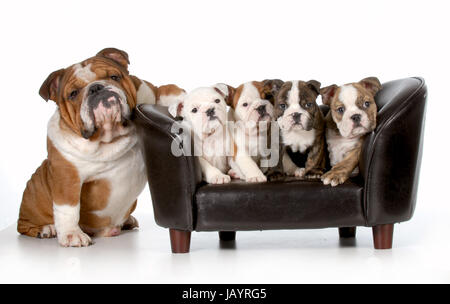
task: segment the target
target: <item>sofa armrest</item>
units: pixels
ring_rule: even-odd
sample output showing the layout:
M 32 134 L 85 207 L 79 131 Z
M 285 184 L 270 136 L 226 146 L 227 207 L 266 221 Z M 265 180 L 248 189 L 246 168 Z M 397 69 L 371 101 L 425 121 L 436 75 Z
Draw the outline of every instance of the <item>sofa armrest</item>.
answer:
M 397 223 L 409 220 L 413 215 L 415 208 L 422 154 L 423 140 L 427 94 L 427 88 L 423 78 L 407 78 L 386 83 L 375 99 L 379 109 L 377 120 L 377 128 L 367 138 L 364 144 L 360 164 L 361 172 L 364 178 L 364 207 L 368 226 Z
M 183 154 L 177 157 L 172 152 L 172 144 L 178 145 L 182 142 L 182 138 L 173 126 L 176 122 L 168 112 L 167 107 L 152 105 L 139 105 L 135 112 L 134 119 L 141 144 L 146 165 L 150 191 L 152 197 L 155 220 L 157 224 L 163 227 L 180 230 L 191 231 L 194 229 L 193 201 L 195 192 L 198 184 L 201 183 L 201 170 L 196 157 Z

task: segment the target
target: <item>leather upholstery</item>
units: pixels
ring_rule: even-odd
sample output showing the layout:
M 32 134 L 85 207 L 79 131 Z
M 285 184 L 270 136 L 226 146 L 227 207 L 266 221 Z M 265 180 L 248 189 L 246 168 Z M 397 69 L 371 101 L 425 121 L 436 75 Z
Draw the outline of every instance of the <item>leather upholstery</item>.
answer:
M 366 138 L 360 162 L 361 176 L 335 188 L 324 186 L 319 182 L 291 181 L 257 184 L 248 184 L 236 181 L 226 185 L 207 185 L 201 181 L 201 170 L 196 158 L 185 154 L 179 157 L 172 156 L 171 147 L 174 140 L 181 141 L 180 132 L 171 128 L 174 122 L 166 108 L 160 106 L 142 105 L 136 110 L 135 121 L 143 147 L 155 214 L 156 222 L 162 227 L 191 231 L 288 229 L 357 226 L 372 226 L 407 221 L 412 217 L 415 207 L 422 152 L 423 134 L 427 88 L 422 78 L 407 78 L 386 83 L 375 99 L 379 109 L 377 129 Z M 322 107 L 325 113 L 328 108 Z

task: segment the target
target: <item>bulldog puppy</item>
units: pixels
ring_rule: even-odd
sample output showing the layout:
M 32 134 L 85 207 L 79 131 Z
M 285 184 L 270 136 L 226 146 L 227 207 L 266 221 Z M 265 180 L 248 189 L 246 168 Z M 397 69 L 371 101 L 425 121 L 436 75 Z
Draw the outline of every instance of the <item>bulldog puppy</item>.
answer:
M 374 77 L 364 79 L 357 83 L 351 83 L 340 87 L 333 85 L 322 89 L 321 92 L 323 103 L 330 106 L 330 110 L 326 117 L 326 138 L 332 169 L 322 176 L 322 181 L 326 185 L 336 186 L 345 182 L 352 174 L 357 175 L 359 170 L 358 167 L 363 142 L 366 134 L 373 131 L 376 126 L 377 107 L 374 99 L 376 94 L 381 88 L 381 84 L 379 80 Z
M 159 88 L 128 74 L 129 59 L 126 52 L 111 48 L 103 50 L 93 57 L 64 69 L 51 73 L 42 85 L 39 92 L 46 101 L 52 100 L 57 104 L 57 109 L 48 124 L 48 135 L 47 139 L 48 157 L 36 171 L 27 184 L 23 196 L 18 223 L 18 232 L 31 237 L 48 238 L 57 237 L 60 244 L 66 247 L 76 247 L 87 246 L 92 243 L 89 235 L 106 236 L 117 236 L 122 229 L 131 229 L 138 227 L 138 223 L 131 215 L 136 206 L 138 196 L 144 188 L 147 178 L 135 128 L 130 119 L 132 111 L 138 103 L 155 103 Z
M 282 160 L 284 172 L 288 175 L 295 176 L 299 178 L 320 178 L 325 169 L 325 142 L 324 135 L 325 125 L 322 113 L 316 102 L 317 97 L 320 93 L 320 82 L 313 80 L 307 82 L 299 81 L 293 81 L 285 82 L 276 96 L 275 107 L 275 116 L 280 127 L 283 146 Z M 287 147 L 293 152 L 307 153 L 307 160 L 304 168 L 297 167 L 291 159 L 287 152 Z
M 202 170 L 203 178 L 206 182 L 214 184 L 222 184 L 231 182 L 231 178 L 227 173 L 232 169 L 236 172 L 241 172 L 244 179 L 249 182 L 259 182 L 267 180 L 252 159 L 244 151 L 240 151 L 235 143 L 228 125 L 229 117 L 226 105 L 230 105 L 233 99 L 235 89 L 224 84 L 218 84 L 211 87 L 202 87 L 194 90 L 187 94 L 183 100 L 170 106 L 168 111 L 175 117 L 182 117 L 184 121 L 190 125 L 194 139 L 194 147 L 195 155 L 199 156 L 199 160 Z
M 282 170 L 277 171 L 275 166 L 270 166 L 271 150 L 271 132 L 270 127 L 273 120 L 273 106 L 274 96 L 281 87 L 283 83 L 281 80 L 276 79 L 272 80 L 265 80 L 262 82 L 254 81 L 243 84 L 237 88 L 231 105 L 235 127 L 234 139 L 239 151 L 245 151 L 268 177 L 271 181 L 282 176 Z M 242 173 L 231 170 L 230 175 L 235 178 L 245 179 Z M 279 142 L 277 137 L 277 141 L 273 141 L 277 144 L 276 151 L 279 154 Z M 274 160 L 275 165 L 280 162 Z M 262 177 L 259 181 L 265 181 Z

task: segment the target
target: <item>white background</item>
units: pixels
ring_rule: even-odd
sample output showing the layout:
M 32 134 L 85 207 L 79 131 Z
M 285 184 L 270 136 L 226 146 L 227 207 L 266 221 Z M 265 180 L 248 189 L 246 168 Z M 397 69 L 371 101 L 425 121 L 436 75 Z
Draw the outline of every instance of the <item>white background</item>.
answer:
M 22 191 L 29 177 L 46 157 L 46 123 L 55 109 L 53 102 L 45 103 L 38 94 L 38 89 L 49 73 L 87 58 L 106 47 L 116 47 L 126 50 L 130 56 L 132 73 L 157 85 L 174 83 L 188 90 L 200 86 L 223 82 L 236 86 L 243 82 L 268 78 L 319 80 L 324 85 L 357 81 L 368 76 L 378 76 L 382 82 L 412 76 L 421 76 L 426 79 L 429 90 L 425 143 L 416 214 L 412 221 L 398 226 L 395 236 L 397 259 L 375 256 L 379 264 L 367 269 L 367 278 L 383 280 L 383 274 L 377 272 L 383 265 L 391 270 L 397 266 L 402 276 L 394 277 L 400 281 L 450 281 L 449 251 L 450 213 L 448 194 L 448 121 L 450 53 L 449 36 L 450 23 L 448 1 L 241 1 L 44 1 L 2 1 L 0 5 L 1 112 L 0 185 L 0 230 L 16 223 Z M 274 260 L 300 248 L 308 254 L 308 248 L 325 248 L 332 257 L 342 251 L 333 251 L 335 230 L 306 233 L 295 232 L 245 233 L 249 243 L 226 256 L 230 264 L 255 252 L 269 253 Z M 205 245 L 198 249 L 193 242 L 192 260 L 198 276 L 183 273 L 172 280 L 195 282 L 204 274 L 199 270 L 205 265 L 212 267 L 207 261 L 208 255 L 217 257 L 216 236 L 207 235 L 197 243 Z M 142 223 L 161 237 L 162 257 L 169 256 L 167 232 L 154 226 L 149 195 L 147 189 L 140 199 L 137 215 Z M 351 251 L 344 259 L 362 262 L 348 266 L 358 268 L 373 259 L 369 230 L 363 230 L 361 246 L 370 257 Z M 274 273 L 265 277 L 263 273 L 243 267 L 243 276 L 228 275 L 229 280 L 279 281 Z M 301 276 L 301 271 L 290 272 L 286 269 L 282 280 L 289 282 L 321 281 L 319 276 Z M 12 238 L 15 245 L 31 241 L 16 237 L 13 228 L 3 232 L 0 250 L 12 245 L 4 240 Z M 322 271 L 334 273 L 336 280 L 352 274 L 345 271 L 333 272 L 341 261 L 331 259 Z M 201 259 L 195 258 L 195 249 L 206 250 L 209 242 L 212 248 Z M 152 242 L 151 233 L 146 238 L 136 238 L 141 242 Z M 345 280 L 358 279 L 356 273 Z M 256 234 L 259 242 L 250 243 Z M 171 263 L 166 272 L 176 267 Z M 43 244 L 32 242 L 36 248 Z M 286 242 L 274 241 L 279 237 Z

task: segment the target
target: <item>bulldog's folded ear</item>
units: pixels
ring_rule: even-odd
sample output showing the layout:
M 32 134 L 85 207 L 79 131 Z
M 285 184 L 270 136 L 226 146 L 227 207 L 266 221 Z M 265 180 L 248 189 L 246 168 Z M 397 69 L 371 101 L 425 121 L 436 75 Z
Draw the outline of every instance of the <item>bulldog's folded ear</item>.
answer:
M 65 69 L 61 69 L 59 70 L 54 72 L 50 74 L 41 86 L 39 91 L 39 95 L 46 101 L 51 100 L 57 102 L 58 91 L 61 81 L 62 78 L 65 72 Z
M 218 93 L 222 95 L 226 102 L 228 106 L 231 106 L 233 102 L 234 94 L 235 96 L 236 89 L 226 84 L 222 83 L 219 83 L 213 86 L 213 87 Z
M 262 81 L 263 89 L 264 99 L 269 100 L 273 105 L 275 101 L 275 97 L 283 85 L 284 83 L 282 80 L 278 79 L 267 79 Z
M 322 103 L 326 105 L 330 106 L 331 102 L 337 91 L 338 87 L 337 85 L 333 84 L 333 85 L 320 89 L 320 94 L 322 97 Z
M 315 80 L 311 80 L 307 82 L 306 81 L 307 86 L 312 90 L 319 95 L 320 93 L 320 91 L 321 83 Z
M 378 78 L 374 77 L 369 77 L 364 79 L 359 82 L 365 89 L 369 90 L 370 93 L 374 96 L 375 96 L 377 92 L 381 89 L 382 86 Z
M 115 48 L 106 48 L 97 53 L 97 56 L 108 58 L 116 62 L 122 66 L 126 69 L 128 69 L 128 66 L 130 63 L 128 55 L 126 52 Z
M 169 113 L 175 118 L 178 118 L 183 117 L 182 113 L 184 105 L 184 100 L 180 99 L 170 104 L 168 108 Z

